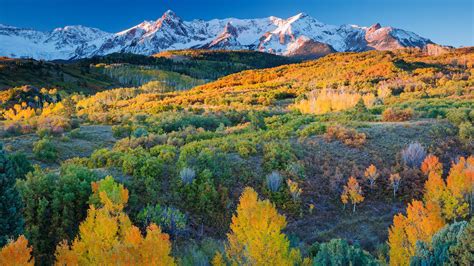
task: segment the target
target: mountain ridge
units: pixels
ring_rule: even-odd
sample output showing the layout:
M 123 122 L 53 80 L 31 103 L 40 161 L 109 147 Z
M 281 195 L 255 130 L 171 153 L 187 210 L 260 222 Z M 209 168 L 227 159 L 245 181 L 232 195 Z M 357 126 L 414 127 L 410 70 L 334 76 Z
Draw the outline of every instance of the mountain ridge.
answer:
M 58 28 L 48 32 L 43 32 L 0 24 L 0 56 L 6 56 L 16 58 L 29 58 L 50 60 L 57 59 L 76 59 L 121 52 L 149 55 L 169 50 L 192 49 L 254 50 L 288 56 L 295 56 L 308 59 L 315 58 L 334 52 L 357 52 L 371 50 L 392 50 L 407 47 L 415 47 L 424 48 L 433 42 L 412 32 L 391 27 L 383 27 L 378 23 L 368 27 L 347 24 L 339 26 L 325 24 L 305 13 L 300 13 L 287 19 L 271 16 L 266 18 L 244 19 L 231 18 L 217 19 L 206 21 L 197 19 L 190 21 L 185 21 L 172 11 L 168 10 L 159 18 L 155 21 L 145 21 L 132 27 L 116 33 L 109 33 L 96 28 L 77 25 Z

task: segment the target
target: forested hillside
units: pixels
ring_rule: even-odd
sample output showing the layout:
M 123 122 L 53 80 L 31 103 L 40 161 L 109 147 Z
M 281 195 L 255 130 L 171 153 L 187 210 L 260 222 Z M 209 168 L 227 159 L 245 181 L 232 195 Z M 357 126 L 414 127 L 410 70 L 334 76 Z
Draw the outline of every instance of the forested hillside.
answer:
M 433 57 L 417 49 L 332 54 L 313 61 L 294 63 L 275 56 L 250 52 L 174 51 L 149 57 L 119 54 L 65 63 L 45 63 L 62 69 L 87 67 L 86 77 L 101 75 L 100 82 L 111 81 L 99 89 L 90 87 L 89 94 L 77 93 L 75 89 L 61 91 L 53 85 L 39 85 L 25 78 L 0 94 L 3 144 L 0 154 L 0 192 L 3 198 L 0 209 L 7 219 L 0 219 L 0 265 L 13 257 L 18 264 L 35 261 L 38 265 L 106 265 L 120 263 L 138 265 L 427 265 L 468 265 L 472 260 L 474 164 L 474 48 L 461 48 Z M 0 68 L 0 76 L 7 72 Z
M 181 88 L 187 89 L 232 73 L 250 69 L 272 67 L 290 63 L 296 61 L 287 58 L 265 53 L 246 51 L 227 52 L 217 51 L 175 51 L 174 53 L 186 55 L 177 60 L 161 56 L 152 57 L 132 54 L 114 54 L 73 61 L 38 61 L 30 59 L 20 59 L 0 58 L 0 91 L 11 87 L 27 85 L 31 85 L 41 88 L 56 88 L 60 91 L 90 94 L 112 88 L 123 86 L 139 86 L 151 81 L 165 81 L 174 86 L 178 84 Z

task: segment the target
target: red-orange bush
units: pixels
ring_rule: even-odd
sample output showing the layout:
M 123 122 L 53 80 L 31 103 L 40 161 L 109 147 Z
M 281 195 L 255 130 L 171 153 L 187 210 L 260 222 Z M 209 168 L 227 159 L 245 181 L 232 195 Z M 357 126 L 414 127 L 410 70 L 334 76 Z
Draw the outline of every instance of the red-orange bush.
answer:
M 410 120 L 413 116 L 413 111 L 414 110 L 410 109 L 399 110 L 391 108 L 387 108 L 382 114 L 382 120 L 388 122 L 397 122 Z
M 355 129 L 346 128 L 341 126 L 329 126 L 325 135 L 326 140 L 330 141 L 333 140 L 338 140 L 345 144 L 346 145 L 353 147 L 360 147 L 364 145 L 366 141 L 366 134 L 357 132 Z

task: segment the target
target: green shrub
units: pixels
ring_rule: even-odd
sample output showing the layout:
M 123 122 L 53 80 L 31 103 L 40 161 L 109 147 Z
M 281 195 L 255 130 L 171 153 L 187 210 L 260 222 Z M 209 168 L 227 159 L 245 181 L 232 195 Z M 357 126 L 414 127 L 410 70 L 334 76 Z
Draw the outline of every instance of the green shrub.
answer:
M 352 265 L 357 266 L 374 265 L 378 265 L 377 261 L 368 252 L 363 250 L 357 245 L 353 246 L 348 244 L 347 241 L 340 239 L 333 239 L 326 243 L 318 244 L 314 244 L 312 248 L 312 252 L 317 254 L 316 255 L 313 260 L 314 265 Z
M 469 109 L 463 108 L 458 108 L 456 109 L 450 109 L 446 114 L 446 118 L 453 124 L 457 126 L 458 126 L 465 122 L 469 121 Z
M 132 134 L 133 137 L 137 138 L 144 137 L 148 136 L 148 131 L 144 128 L 140 127 L 136 129 L 135 129 Z
M 177 252 L 176 256 L 178 260 L 178 265 L 209 265 L 212 260 L 217 252 L 224 254 L 224 243 L 218 240 L 207 238 L 197 243 L 193 241 L 187 241 L 184 248 L 178 249 L 175 251 Z
M 43 138 L 34 143 L 33 151 L 37 159 L 42 161 L 51 162 L 55 161 L 58 157 L 58 153 L 57 149 L 50 138 Z
M 303 163 L 298 161 L 299 162 L 293 162 L 289 164 L 288 165 L 285 171 L 287 175 L 293 179 L 294 179 L 298 180 L 303 179 L 306 177 L 304 164 Z
M 243 158 L 247 158 L 257 153 L 256 144 L 251 141 L 245 140 L 241 140 L 236 143 L 235 144 L 235 148 L 237 153 Z
M 118 139 L 125 138 L 130 138 L 131 135 L 133 131 L 131 126 L 129 125 L 118 125 L 112 127 L 112 130 L 114 138 Z
M 44 138 L 50 136 L 51 134 L 50 130 L 45 128 L 40 128 L 36 131 L 36 135 L 37 134 L 39 138 Z
M 292 148 L 289 142 L 285 142 L 271 142 L 264 144 L 263 151 L 264 149 L 263 162 L 263 168 L 268 172 L 276 170 L 285 170 L 288 164 L 296 160 L 296 157 Z
M 53 255 L 58 242 L 63 239 L 70 241 L 76 237 L 79 228 L 79 224 L 84 220 L 87 215 L 87 210 L 89 206 L 88 201 L 92 192 L 91 183 L 97 180 L 97 176 L 90 170 L 85 167 L 68 163 L 62 163 L 60 171 L 50 172 L 44 172 L 38 165 L 33 172 L 28 173 L 25 179 L 18 179 L 16 186 L 19 192 L 23 202 L 24 208 L 22 209 L 25 220 L 25 232 L 28 236 L 28 240 L 34 249 L 35 253 L 36 262 L 41 265 L 52 265 L 54 261 Z
M 184 233 L 187 228 L 187 220 L 186 215 L 179 210 L 175 208 L 171 207 L 163 207 L 158 204 L 154 206 L 149 205 L 145 208 L 141 210 L 136 219 L 141 223 L 143 228 L 146 228 L 150 223 L 154 223 L 160 226 L 164 232 L 168 233 L 175 237 Z
M 251 126 L 253 130 L 264 130 L 267 128 L 265 122 L 263 114 L 259 112 L 253 112 L 253 111 L 249 113 L 249 118 Z
M 96 150 L 91 154 L 90 159 L 90 167 L 97 168 L 101 168 L 106 166 L 107 164 L 107 159 L 109 155 L 109 150 L 105 148 Z
M 80 128 L 76 128 L 72 130 L 68 133 L 69 137 L 76 139 L 86 139 L 86 135 L 80 131 Z
M 29 161 L 24 153 L 13 153 L 8 156 L 8 160 L 9 160 L 11 164 L 10 166 L 13 167 L 9 170 L 12 170 L 16 175 L 15 174 L 15 179 L 24 178 L 28 172 L 33 171 L 33 167 Z M 0 144 L 0 146 L 0 155 L 2 148 Z
M 143 162 L 140 158 L 132 154 L 126 153 L 123 157 L 122 171 L 126 174 L 132 175 L 136 175 L 136 174 L 141 167 L 141 165 Z
M 449 261 L 450 265 L 467 265 L 472 264 L 472 261 L 474 261 L 474 255 L 472 251 L 473 250 L 474 242 L 473 238 L 474 232 L 474 218 L 471 218 L 469 222 L 463 232 L 459 237 L 455 245 L 451 246 L 449 250 L 450 256 Z
M 163 162 L 167 163 L 171 163 L 175 161 L 176 157 L 178 151 L 176 147 L 169 145 L 156 145 L 150 149 L 150 154 L 153 156 L 160 158 Z
M 180 192 L 182 201 L 180 202 L 183 207 L 197 215 L 201 221 L 209 225 L 216 222 L 217 213 L 222 212 L 221 204 L 219 202 L 219 194 L 212 179 L 212 174 L 209 170 L 205 170 L 198 175 L 191 184 L 183 183 L 180 187 Z
M 463 122 L 463 123 L 459 125 L 459 135 L 460 139 L 466 141 L 466 142 L 473 141 L 474 139 L 474 127 L 472 123 L 470 122 Z
M 315 135 L 320 135 L 325 133 L 326 131 L 326 126 L 323 124 L 316 122 L 311 124 L 299 131 L 298 130 L 298 135 L 301 137 L 307 137 Z

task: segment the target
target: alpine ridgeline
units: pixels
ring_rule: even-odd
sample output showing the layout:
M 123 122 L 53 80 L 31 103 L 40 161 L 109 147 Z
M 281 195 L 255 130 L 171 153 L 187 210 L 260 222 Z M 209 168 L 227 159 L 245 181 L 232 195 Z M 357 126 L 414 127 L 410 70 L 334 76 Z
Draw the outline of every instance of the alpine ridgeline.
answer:
M 337 26 L 325 24 L 304 13 L 285 19 L 273 17 L 254 19 L 237 19 L 233 18 L 221 19 L 184 21 L 172 11 L 167 11 L 157 21 L 145 21 L 133 27 L 114 34 L 105 32 L 98 29 L 81 26 L 68 26 L 48 32 L 13 27 L 0 24 L 0 56 L 4 56 L 17 58 L 24 57 L 49 60 L 56 59 L 69 59 L 82 58 L 119 52 L 123 52 L 150 55 L 163 51 L 181 49 L 206 49 L 253 50 L 306 59 L 319 57 L 334 52 L 377 50 L 391 50 L 406 47 L 414 47 L 425 48 L 431 41 L 412 32 L 390 27 L 383 27 L 378 23 L 370 27 L 362 27 L 354 25 L 347 25 Z

